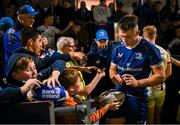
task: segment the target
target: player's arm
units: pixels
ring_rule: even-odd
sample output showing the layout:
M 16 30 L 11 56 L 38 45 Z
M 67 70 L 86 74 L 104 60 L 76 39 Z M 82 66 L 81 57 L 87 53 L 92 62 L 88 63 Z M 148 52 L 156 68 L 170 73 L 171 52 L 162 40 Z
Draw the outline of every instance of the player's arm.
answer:
M 138 80 L 138 87 L 143 87 L 156 85 L 160 84 L 164 82 L 166 78 L 165 71 L 163 64 L 160 65 L 156 67 L 151 67 L 152 73 L 153 74 L 149 77 L 144 79 Z
M 109 68 L 109 73 L 110 77 L 114 84 L 118 84 L 116 83 L 121 84 L 123 82 L 120 75 L 118 74 L 117 73 L 117 68 L 116 64 L 115 64 L 111 62 L 110 69 Z

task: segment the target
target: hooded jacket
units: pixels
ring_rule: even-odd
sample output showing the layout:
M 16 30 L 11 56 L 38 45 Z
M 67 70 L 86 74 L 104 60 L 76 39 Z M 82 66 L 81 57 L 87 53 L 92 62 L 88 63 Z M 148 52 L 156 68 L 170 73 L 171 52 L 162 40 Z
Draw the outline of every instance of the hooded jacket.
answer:
M 32 52 L 24 48 L 20 48 L 16 50 L 15 49 L 14 54 L 19 53 L 28 55 L 32 57 L 34 61 L 38 72 L 47 68 L 53 64 L 53 70 L 57 70 L 61 72 L 64 70 L 65 66 L 65 62 L 64 60 L 68 60 L 70 59 L 70 58 L 69 54 L 60 54 L 54 53 L 54 54 L 50 56 L 46 56 L 43 58 L 39 58 Z M 59 65 L 54 65 L 53 63 L 58 60 L 62 63 Z M 59 60 L 61 59 L 65 59 L 63 60 Z

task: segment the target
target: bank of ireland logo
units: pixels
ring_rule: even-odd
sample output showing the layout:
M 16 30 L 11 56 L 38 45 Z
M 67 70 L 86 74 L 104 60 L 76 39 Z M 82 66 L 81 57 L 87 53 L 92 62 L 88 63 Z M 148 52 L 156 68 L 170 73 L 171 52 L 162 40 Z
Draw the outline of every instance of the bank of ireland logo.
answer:
M 141 52 L 137 52 L 136 54 L 135 52 L 135 59 L 140 60 L 142 59 L 142 53 Z

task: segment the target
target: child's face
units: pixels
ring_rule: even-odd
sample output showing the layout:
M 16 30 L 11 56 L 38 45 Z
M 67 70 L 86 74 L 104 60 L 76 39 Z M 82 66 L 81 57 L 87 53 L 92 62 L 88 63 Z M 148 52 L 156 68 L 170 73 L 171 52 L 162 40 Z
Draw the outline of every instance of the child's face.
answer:
M 79 76 L 78 78 L 75 84 L 74 84 L 70 87 L 68 92 L 71 93 L 78 93 L 79 92 L 81 87 L 80 84 L 81 80 Z
M 32 62 L 34 61 L 30 62 L 28 66 L 26 66 L 28 67 L 23 70 L 19 70 L 15 72 L 12 72 L 12 77 L 18 81 L 27 81 L 28 79 L 37 78 L 37 72 L 36 67 L 34 62 Z

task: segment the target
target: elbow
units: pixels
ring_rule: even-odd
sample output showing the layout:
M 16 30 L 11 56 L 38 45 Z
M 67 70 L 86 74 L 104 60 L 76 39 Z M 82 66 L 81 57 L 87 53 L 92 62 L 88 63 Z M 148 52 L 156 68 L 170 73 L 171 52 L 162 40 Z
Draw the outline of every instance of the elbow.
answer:
M 161 73 L 160 76 L 161 83 L 162 81 L 163 83 L 166 79 L 166 74 L 165 73 Z

